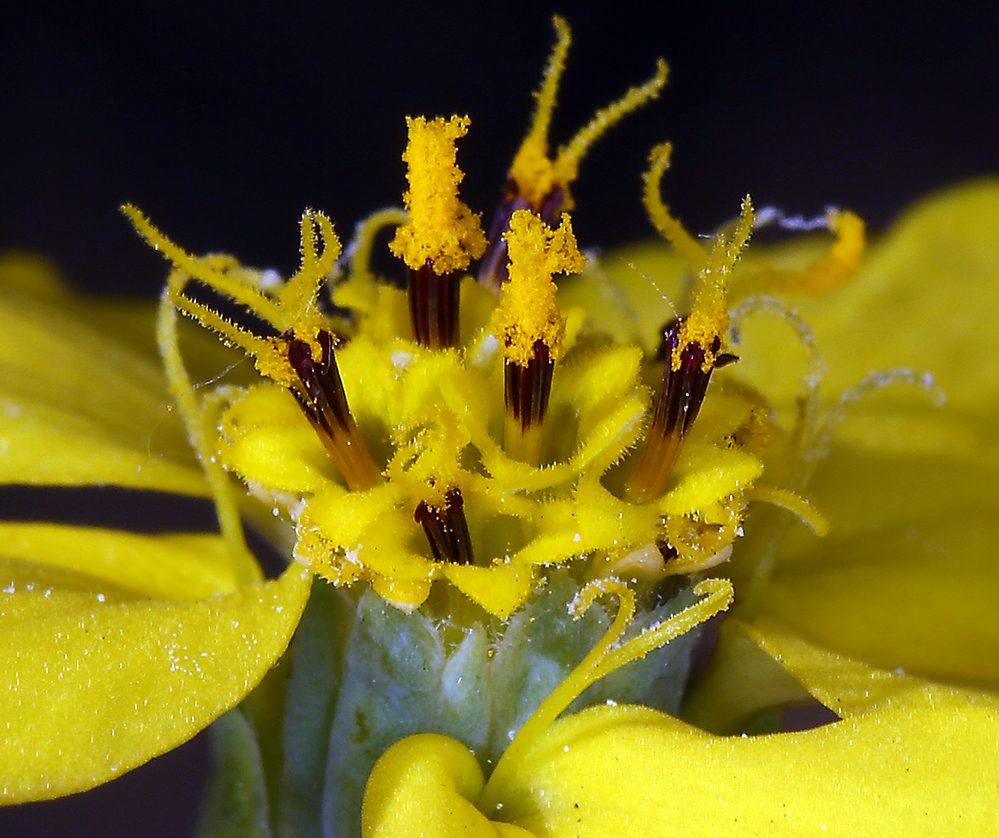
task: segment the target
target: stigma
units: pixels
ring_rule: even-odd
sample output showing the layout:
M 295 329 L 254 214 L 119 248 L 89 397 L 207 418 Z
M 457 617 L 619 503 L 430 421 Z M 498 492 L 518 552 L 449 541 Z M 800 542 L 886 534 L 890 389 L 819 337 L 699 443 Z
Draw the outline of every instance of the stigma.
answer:
M 478 281 L 497 292 L 508 278 L 509 252 L 505 237 L 512 217 L 519 210 L 529 210 L 553 228 L 565 211 L 572 210 L 574 205 L 570 188 L 578 173 L 580 163 L 595 141 L 624 117 L 657 97 L 666 83 L 668 72 L 667 64 L 660 58 L 654 75 L 642 85 L 630 88 L 622 97 L 596 112 L 590 121 L 559 149 L 554 158 L 550 155 L 548 132 L 567 55 L 571 42 L 571 31 L 563 18 L 554 16 L 557 39 L 544 73 L 541 87 L 535 94 L 536 106 L 529 130 L 513 160 L 503 188 L 503 194 L 490 226 L 489 245 L 480 264 Z

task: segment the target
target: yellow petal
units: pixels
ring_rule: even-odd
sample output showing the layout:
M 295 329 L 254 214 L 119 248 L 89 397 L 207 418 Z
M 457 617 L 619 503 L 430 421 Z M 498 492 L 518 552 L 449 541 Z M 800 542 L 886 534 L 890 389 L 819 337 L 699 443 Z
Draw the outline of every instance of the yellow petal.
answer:
M 398 836 L 446 837 L 460 835 L 503 838 L 528 838 L 531 834 L 511 824 L 491 822 L 474 806 L 474 800 L 483 788 L 483 775 L 476 759 L 466 747 L 453 739 L 435 734 L 421 734 L 401 741 L 386 752 L 373 770 L 366 788 L 363 809 L 363 833 L 366 838 L 392 838 Z
M 819 469 L 808 491 L 831 522 L 830 534 L 819 541 L 796 526 L 778 556 L 775 571 L 759 600 L 762 609 L 793 625 L 805 638 L 888 669 L 897 668 L 951 682 L 994 687 L 999 685 L 999 613 L 995 608 L 999 579 L 995 547 L 999 517 L 999 454 L 992 442 L 992 420 L 980 420 L 929 404 L 925 396 L 921 405 L 900 404 L 897 399 L 858 406 L 840 435 L 843 440 Z
M 0 589 L 31 584 L 107 594 L 111 598 L 200 599 L 221 592 L 235 592 L 237 585 L 230 553 L 220 536 L 201 534 L 138 535 L 119 531 L 48 524 L 0 523 Z
M 899 834 L 918 836 L 990 834 L 999 815 L 999 787 L 994 768 L 999 755 L 999 698 L 980 693 L 941 687 L 865 667 L 775 633 L 767 636 L 766 648 L 844 717 L 840 722 L 804 732 L 744 738 L 714 736 L 647 708 L 599 706 L 556 722 L 521 763 L 503 796 L 504 808 L 496 815 L 543 836 L 584 836 L 678 834 L 687 836 L 764 835 L 770 836 Z
M 533 581 L 533 575 L 530 568 L 508 564 L 498 564 L 487 567 L 450 564 L 444 567 L 444 574 L 452 584 L 490 613 L 504 620 L 525 601 L 530 592 Z
M 0 594 L 0 648 L 6 649 L 0 685 L 0 799 L 9 802 L 55 797 L 90 788 L 181 744 L 243 698 L 260 680 L 285 649 L 308 596 L 309 577 L 295 565 L 280 580 L 239 593 L 222 594 L 201 601 L 169 602 L 146 600 L 101 603 L 93 593 L 34 590 Z
M 23 268 L 0 261 L 0 482 L 13 483 L 77 485 L 106 483 L 203 495 L 208 492 L 180 425 L 167 409 L 168 397 L 164 379 L 153 357 L 124 343 L 115 341 L 93 328 L 85 319 L 90 306 L 69 304 L 54 286 L 34 294 L 10 278 L 11 274 L 22 278 Z

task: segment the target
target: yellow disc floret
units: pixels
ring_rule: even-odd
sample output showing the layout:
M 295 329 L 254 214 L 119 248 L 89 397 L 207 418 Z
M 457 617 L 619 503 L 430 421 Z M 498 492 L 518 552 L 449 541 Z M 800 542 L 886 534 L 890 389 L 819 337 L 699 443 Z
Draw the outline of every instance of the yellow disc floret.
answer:
M 486 240 L 478 216 L 458 199 L 458 187 L 465 176 L 456 163 L 456 140 L 466 134 L 470 121 L 467 117 L 454 116 L 448 119 L 407 118 L 409 137 L 403 160 L 407 163 L 409 188 L 404 197 L 410 220 L 400 227 L 390 246 L 393 253 L 415 271 L 429 262 L 438 275 L 466 269 L 472 260 L 480 257 L 486 248 Z
M 527 210 L 519 210 L 512 215 L 509 231 L 504 235 L 510 255 L 509 281 L 504 287 L 502 300 L 494 316 L 494 331 L 503 346 L 507 360 L 526 367 L 534 354 L 533 349 L 535 342 L 540 340 L 547 346 L 553 359 L 560 355 L 565 324 L 556 304 L 556 287 L 552 278 L 555 273 L 578 273 L 585 265 L 585 259 L 578 249 L 568 214 L 564 216 L 558 229 L 552 230 L 537 216 Z

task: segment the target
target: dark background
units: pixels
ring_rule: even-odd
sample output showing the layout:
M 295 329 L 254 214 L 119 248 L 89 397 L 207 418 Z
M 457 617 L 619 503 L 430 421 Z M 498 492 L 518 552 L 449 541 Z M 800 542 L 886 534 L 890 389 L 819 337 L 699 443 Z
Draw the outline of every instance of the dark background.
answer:
M 20 11 L 5 10 L 0 25 L 0 245 L 49 253 L 76 284 L 91 290 L 156 294 L 166 267 L 133 235 L 116 207 L 132 200 L 188 250 L 237 252 L 246 263 L 289 271 L 297 264 L 297 219 L 306 205 L 329 211 L 344 235 L 367 212 L 398 201 L 403 185 L 404 114 L 469 113 L 473 128 L 458 150 L 467 175 L 462 197 L 475 209 L 491 213 L 510 158 L 522 137 L 552 38 L 551 7 L 521 3 L 465 4 L 255 4 L 177 2 L 110 7 L 82 3 L 76 8 L 42 1 Z M 652 144 L 669 138 L 677 147 L 665 191 L 672 208 L 696 231 L 706 231 L 735 213 L 741 196 L 811 215 L 832 204 L 854 208 L 878 230 L 914 198 L 957 180 L 999 170 L 997 13 L 916 3 L 816 4 L 808 9 L 749 3 L 652 4 L 641 10 L 609 3 L 558 4 L 576 35 L 551 136 L 556 145 L 568 139 L 594 110 L 650 76 L 660 54 L 670 62 L 671 80 L 664 95 L 601 141 L 581 168 L 574 225 L 582 246 L 617 244 L 651 232 L 639 201 L 639 174 Z M 192 745 L 97 791 L 63 801 L 0 812 L 0 835 L 189 835 L 206 758 L 204 735 Z

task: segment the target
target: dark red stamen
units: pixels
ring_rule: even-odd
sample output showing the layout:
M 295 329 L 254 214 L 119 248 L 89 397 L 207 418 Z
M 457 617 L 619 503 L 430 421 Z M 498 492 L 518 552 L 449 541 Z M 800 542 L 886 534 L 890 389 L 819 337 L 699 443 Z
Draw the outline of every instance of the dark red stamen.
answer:
M 737 360 L 736 356 L 720 352 L 721 339 L 716 336 L 708 348 L 694 342 L 689 343 L 680 350 L 679 366 L 674 370 L 673 358 L 679 345 L 682 320 L 673 320 L 663 328 L 663 339 L 658 355 L 664 362 L 663 382 L 657 399 L 654 416 L 647 435 L 645 448 L 629 484 L 629 492 L 636 500 L 648 500 L 661 494 L 680 452 L 683 440 L 697 416 L 704 399 L 713 370 Z M 714 359 L 705 370 L 705 360 L 710 355 Z
M 520 424 L 523 431 L 543 423 L 549 401 L 554 366 L 549 347 L 540 339 L 533 344 L 533 355 L 526 367 L 508 361 L 505 366 L 505 397 L 507 409 Z
M 417 270 L 410 269 L 408 290 L 411 319 L 415 338 L 421 345 L 436 349 L 450 348 L 457 345 L 459 333 L 459 275 L 451 273 L 439 275 L 434 272 L 431 263 L 427 262 Z
M 416 522 L 422 525 L 436 561 L 460 564 L 473 564 L 471 541 L 463 508 L 462 496 L 458 489 L 452 489 L 445 494 L 445 504 L 443 508 L 433 507 L 424 502 L 419 502 L 414 515 Z
M 282 335 L 288 346 L 288 362 L 298 377 L 301 387 L 292 388 L 292 393 L 350 487 L 356 490 L 369 488 L 379 481 L 380 473 L 360 435 L 348 406 L 334 351 L 334 338 L 327 330 L 319 330 L 316 338 L 322 353 L 318 360 L 314 358 L 312 346 L 289 331 Z

